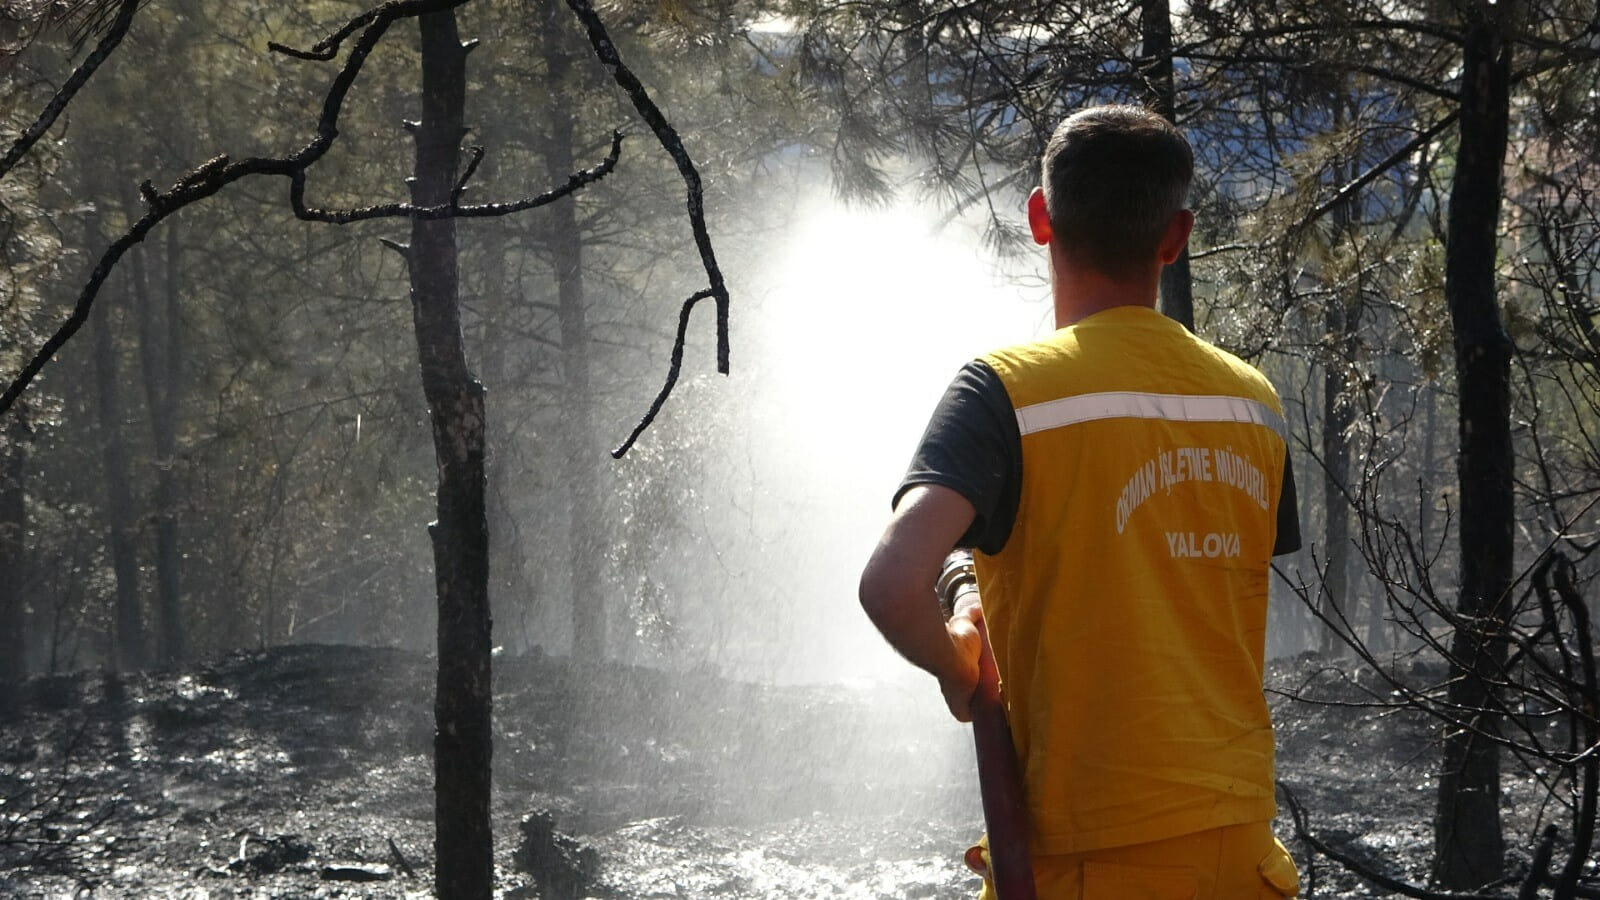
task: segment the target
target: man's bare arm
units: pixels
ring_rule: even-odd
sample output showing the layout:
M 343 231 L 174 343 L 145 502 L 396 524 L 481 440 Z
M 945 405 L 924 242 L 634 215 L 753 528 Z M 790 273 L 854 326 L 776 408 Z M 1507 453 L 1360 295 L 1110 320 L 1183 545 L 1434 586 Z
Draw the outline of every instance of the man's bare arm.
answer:
M 981 609 L 975 605 L 966 606 L 946 624 L 935 599 L 934 585 L 944 560 L 976 517 L 975 509 L 965 497 L 948 487 L 917 484 L 902 496 L 891 520 L 863 572 L 859 592 L 862 608 L 891 645 L 912 663 L 936 676 L 953 715 L 960 721 L 970 721 L 970 701 L 978 681 Z

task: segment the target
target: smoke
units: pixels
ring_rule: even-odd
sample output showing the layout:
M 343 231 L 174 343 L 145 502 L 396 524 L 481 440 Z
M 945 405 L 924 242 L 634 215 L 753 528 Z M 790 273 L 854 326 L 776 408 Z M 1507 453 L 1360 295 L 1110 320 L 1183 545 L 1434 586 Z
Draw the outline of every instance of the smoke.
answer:
M 720 534 L 712 543 L 722 562 L 743 572 L 751 594 L 772 607 L 735 609 L 757 638 L 728 649 L 718 662 L 729 675 L 786 682 L 898 680 L 910 674 L 861 614 L 855 598 L 858 575 L 888 518 L 890 500 L 933 406 L 960 365 L 991 348 L 1030 339 L 1046 331 L 1050 309 L 1041 258 L 1025 261 L 1037 269 L 1000 268 L 973 225 L 960 221 L 938 228 L 938 211 L 910 200 L 882 209 L 851 208 L 817 193 L 797 205 L 794 220 L 763 265 L 750 273 L 736 346 L 740 360 L 725 394 L 736 395 L 742 445 L 731 450 L 741 472 L 709 487 L 727 492 L 712 502 L 733 514 L 714 516 Z

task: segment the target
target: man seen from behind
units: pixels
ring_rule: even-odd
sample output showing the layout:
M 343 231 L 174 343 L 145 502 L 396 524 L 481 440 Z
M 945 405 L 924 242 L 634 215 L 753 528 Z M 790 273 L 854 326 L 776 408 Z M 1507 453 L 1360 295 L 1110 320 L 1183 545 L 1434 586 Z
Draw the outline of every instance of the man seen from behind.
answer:
M 1183 135 L 1154 112 L 1110 105 L 1083 110 L 1060 124 L 1042 158 L 1042 184 L 1027 201 L 1033 239 L 1048 248 L 1056 330 L 1044 339 L 991 352 L 962 368 L 938 405 L 895 497 L 893 515 L 861 578 L 861 603 L 879 630 L 906 659 L 935 675 L 953 715 L 965 722 L 978 676 L 979 628 L 986 627 L 1001 679 L 1009 723 L 1023 771 L 1036 887 L 1041 900 L 1294 897 L 1298 887 L 1294 864 L 1274 835 L 1273 733 L 1262 689 L 1270 557 L 1298 549 L 1300 537 L 1280 399 L 1262 373 L 1154 311 L 1160 271 L 1180 256 L 1194 223 L 1185 204 L 1194 162 Z M 981 603 L 944 622 L 932 590 L 943 560 L 956 547 L 973 549 Z

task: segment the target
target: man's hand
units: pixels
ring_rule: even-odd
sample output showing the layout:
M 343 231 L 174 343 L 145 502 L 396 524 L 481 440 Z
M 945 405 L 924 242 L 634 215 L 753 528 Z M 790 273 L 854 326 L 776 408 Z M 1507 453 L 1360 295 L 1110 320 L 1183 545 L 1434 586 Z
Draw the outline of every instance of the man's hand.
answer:
M 960 600 L 952 617 L 945 626 L 956 652 L 957 668 L 940 675 L 940 686 L 947 706 L 954 717 L 961 722 L 971 722 L 971 704 L 980 680 L 980 663 L 983 641 L 981 630 L 983 623 L 982 610 L 975 593 L 969 593 Z

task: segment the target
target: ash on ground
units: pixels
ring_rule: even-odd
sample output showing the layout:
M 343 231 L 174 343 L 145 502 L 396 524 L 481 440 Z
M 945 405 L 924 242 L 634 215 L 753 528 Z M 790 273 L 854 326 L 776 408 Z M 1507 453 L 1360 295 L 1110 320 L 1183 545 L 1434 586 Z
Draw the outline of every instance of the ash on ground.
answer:
M 968 734 L 925 698 L 828 686 L 769 686 L 728 681 L 707 672 L 669 672 L 616 665 L 580 666 L 544 657 L 496 660 L 495 818 L 498 883 L 506 898 L 968 898 L 978 886 L 960 859 L 982 829 Z M 431 895 L 433 663 L 398 650 L 303 645 L 232 655 L 180 674 L 121 676 L 93 673 L 34 679 L 0 702 L 0 895 L 21 897 L 426 897 Z M 1420 885 L 1426 878 L 1438 746 L 1436 726 L 1413 713 L 1361 707 L 1375 692 L 1335 664 L 1307 657 L 1275 664 L 1269 679 L 1278 726 L 1280 779 L 1298 798 L 1315 833 L 1387 873 Z M 1381 896 L 1355 876 L 1322 859 L 1312 870 L 1286 816 L 1278 823 L 1317 898 Z M 1507 843 L 1530 849 L 1540 824 L 1533 785 L 1513 781 L 1507 792 Z M 1334 701 L 1333 705 L 1291 701 L 1283 693 Z

